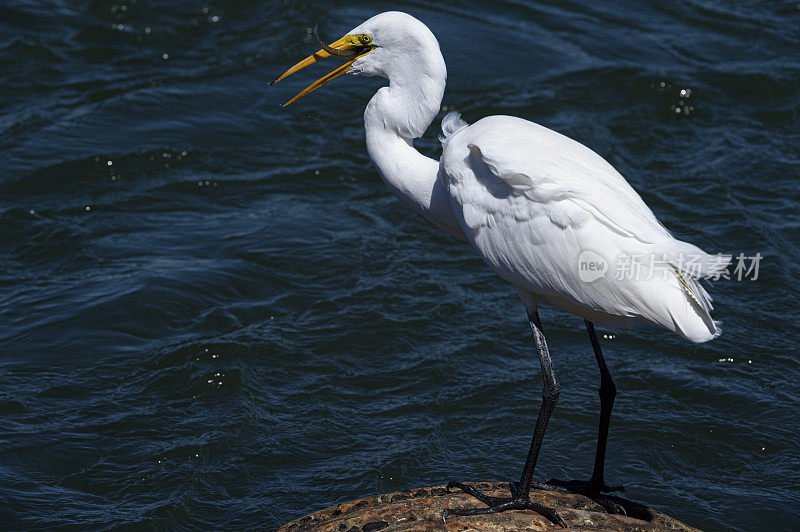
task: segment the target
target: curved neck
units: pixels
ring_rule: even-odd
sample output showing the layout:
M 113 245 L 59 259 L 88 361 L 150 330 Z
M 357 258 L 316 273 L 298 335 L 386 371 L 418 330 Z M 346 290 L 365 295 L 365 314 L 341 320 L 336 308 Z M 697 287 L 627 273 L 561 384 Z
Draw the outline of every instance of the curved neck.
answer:
M 466 240 L 453 213 L 444 179 L 439 179 L 439 162 L 421 154 L 413 147 L 413 140 L 422 136 L 439 111 L 445 85 L 446 73 L 442 59 L 440 76 L 431 75 L 423 69 L 408 77 L 390 77 L 390 85 L 379 90 L 370 101 L 365 111 L 365 128 L 368 153 L 376 165 L 383 180 L 394 194 L 404 203 L 438 227 L 457 239 Z

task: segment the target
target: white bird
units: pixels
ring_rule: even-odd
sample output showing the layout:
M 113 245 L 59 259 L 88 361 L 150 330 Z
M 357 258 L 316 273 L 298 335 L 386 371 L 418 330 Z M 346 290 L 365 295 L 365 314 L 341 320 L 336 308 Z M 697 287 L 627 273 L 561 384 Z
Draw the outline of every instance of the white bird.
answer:
M 446 79 L 446 67 L 437 39 L 421 21 L 402 12 L 385 12 L 369 19 L 329 46 L 316 37 L 323 49 L 292 67 L 275 82 L 330 55 L 348 58 L 342 66 L 315 82 L 284 105 L 288 105 L 345 73 L 386 78 L 390 82 L 372 97 L 364 113 L 367 149 L 386 184 L 401 201 L 451 236 L 469 242 L 488 266 L 516 288 L 526 309 L 540 360 L 544 380 L 543 401 L 520 482 L 511 484 L 511 498 L 488 497 L 467 483 L 451 482 L 447 489 L 458 487 L 485 503 L 486 507 L 445 510 L 446 514 L 469 515 L 515 509 L 533 509 L 558 524 L 566 525 L 556 511 L 530 501 L 530 487 L 576 491 L 594 498 L 611 512 L 626 513 L 620 501 L 601 494 L 615 489 L 605 485 L 604 464 L 608 428 L 616 390 L 602 355 L 593 322 L 617 328 L 643 321 L 666 328 L 693 342 L 705 342 L 720 335 L 719 323 L 711 319 L 711 298 L 697 280 L 722 273 L 731 257 L 707 254 L 694 245 L 673 238 L 626 180 L 604 159 L 580 143 L 540 125 L 511 116 L 490 116 L 468 126 L 457 113 L 449 113 L 442 121 L 442 156 L 438 162 L 416 151 L 412 140 L 422 136 L 440 110 Z M 594 469 L 589 481 L 533 483 L 533 474 L 546 427 L 560 391 L 538 316 L 538 304 L 543 300 L 584 319 L 601 373 L 601 414 Z

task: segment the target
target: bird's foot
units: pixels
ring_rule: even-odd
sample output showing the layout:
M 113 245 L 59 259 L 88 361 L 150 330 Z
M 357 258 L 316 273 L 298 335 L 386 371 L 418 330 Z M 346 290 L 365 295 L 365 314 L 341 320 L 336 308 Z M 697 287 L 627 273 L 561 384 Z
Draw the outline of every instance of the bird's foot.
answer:
M 497 497 L 486 495 L 475 488 L 466 484 L 458 482 L 449 482 L 446 489 L 448 493 L 455 487 L 470 495 L 488 506 L 484 508 L 465 508 L 445 509 L 442 515 L 443 521 L 446 522 L 447 516 L 452 515 L 464 516 L 496 513 L 508 510 L 532 510 L 542 515 L 555 524 L 566 528 L 567 524 L 557 511 L 548 507 L 531 501 L 528 494 L 520 494 L 517 483 L 510 484 L 511 497 Z
M 565 481 L 556 479 L 552 479 L 545 483 L 533 483 L 532 487 L 540 490 L 574 493 L 586 496 L 599 504 L 610 514 L 629 515 L 625 508 L 616 497 L 612 497 L 604 494 L 614 492 L 625 492 L 624 486 L 608 486 L 604 482 L 591 479 L 587 481 L 573 480 Z

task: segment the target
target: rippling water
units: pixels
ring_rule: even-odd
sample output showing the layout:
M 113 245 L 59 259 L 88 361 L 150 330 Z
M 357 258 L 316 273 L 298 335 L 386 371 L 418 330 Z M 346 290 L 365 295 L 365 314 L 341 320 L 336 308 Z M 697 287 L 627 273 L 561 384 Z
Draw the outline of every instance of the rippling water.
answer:
M 798 521 L 800 366 L 798 359 L 800 204 L 798 9 L 796 2 L 675 1 L 411 2 L 296 2 L 92 0 L 3 3 L 0 15 L 0 528 L 113 527 L 271 528 L 320 507 L 375 493 L 458 480 L 517 479 L 540 402 L 540 376 L 523 310 L 510 287 L 485 268 L 469 247 L 445 237 L 392 198 L 368 160 L 363 142 L 362 109 L 380 81 L 344 78 L 287 109 L 278 107 L 329 65 L 268 88 L 265 82 L 313 49 L 307 29 L 316 21 L 331 40 L 380 10 L 404 8 L 428 24 L 440 40 L 450 73 L 444 107 L 460 109 L 468 121 L 501 112 L 534 120 L 582 141 L 615 164 L 673 232 L 712 251 L 763 255 L 758 281 L 720 281 L 712 290 L 725 334 L 710 344 L 694 345 L 654 328 L 603 336 L 602 342 L 619 390 L 609 446 L 608 481 L 627 485 L 629 495 L 707 530 L 791 529 Z M 563 389 L 537 468 L 539 477 L 585 478 L 592 468 L 599 376 L 580 320 L 545 306 L 541 313 Z M 437 158 L 436 121 L 418 147 Z

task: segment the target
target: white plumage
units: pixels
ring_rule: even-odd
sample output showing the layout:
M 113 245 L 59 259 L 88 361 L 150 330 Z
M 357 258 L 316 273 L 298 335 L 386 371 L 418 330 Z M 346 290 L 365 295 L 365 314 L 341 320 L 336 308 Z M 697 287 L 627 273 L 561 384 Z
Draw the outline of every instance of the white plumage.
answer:
M 728 257 L 710 256 L 691 244 L 674 239 L 620 174 L 600 156 L 584 146 L 538 124 L 510 116 L 491 116 L 467 127 L 456 114 L 446 116 L 441 167 L 448 184 L 452 207 L 468 240 L 492 269 L 514 285 L 528 303 L 542 298 L 571 313 L 607 325 L 626 325 L 634 318 L 660 325 L 698 343 L 718 336 L 720 327 L 710 318 L 710 297 L 694 279 L 715 273 L 728 264 Z M 606 275 L 588 282 L 580 278 L 581 253 L 590 251 L 610 266 Z M 614 266 L 628 256 L 637 272 L 614 272 Z M 697 270 L 686 264 L 688 257 L 696 257 Z
M 708 341 L 720 334 L 719 324 L 710 319 L 711 299 L 697 280 L 718 273 L 728 265 L 729 256 L 706 254 L 697 247 L 673 238 L 629 184 L 608 162 L 587 147 L 543 126 L 515 117 L 489 116 L 468 127 L 454 112 L 443 119 L 443 154 L 438 164 L 414 150 L 413 139 L 422 135 L 440 108 L 446 80 L 446 68 L 436 39 L 426 26 L 406 13 L 390 12 L 374 16 L 349 33 L 371 35 L 376 49 L 353 62 L 351 74 L 386 77 L 390 85 L 379 90 L 366 107 L 365 124 L 368 151 L 390 189 L 405 203 L 451 235 L 468 240 L 487 264 L 497 273 L 515 286 L 530 312 L 542 299 L 574 314 L 611 327 L 628 325 L 640 320 L 667 328 L 694 342 Z M 580 279 L 580 255 L 586 250 L 600 256 L 608 268 L 606 275 L 589 283 Z M 619 276 L 614 267 L 627 256 L 639 265 L 638 275 Z

